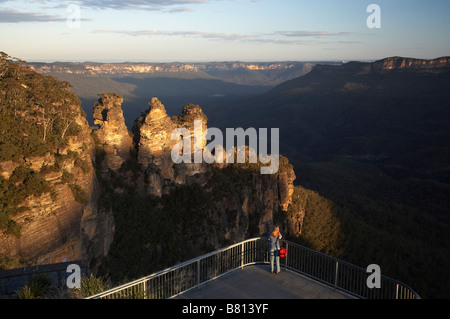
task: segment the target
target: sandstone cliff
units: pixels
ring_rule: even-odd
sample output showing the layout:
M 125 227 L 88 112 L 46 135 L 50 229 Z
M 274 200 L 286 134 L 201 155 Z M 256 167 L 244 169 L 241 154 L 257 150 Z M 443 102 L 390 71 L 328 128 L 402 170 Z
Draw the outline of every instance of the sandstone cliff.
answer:
M 277 223 L 286 234 L 298 236 L 300 215 L 291 206 L 295 174 L 287 159 L 281 157 L 279 171 L 271 175 L 260 175 L 259 164 L 209 164 L 203 160 L 196 162 L 196 152 L 202 152 L 206 144 L 207 118 L 199 105 L 189 104 L 183 107 L 179 116 L 169 116 L 163 104 L 156 98 L 151 99 L 149 107 L 135 123 L 131 134 L 126 128 L 121 106 L 123 99 L 115 93 L 102 93 L 94 108 L 95 128 L 89 127 L 79 101 L 69 90 L 69 84 L 34 72 L 25 65 L 2 55 L 0 93 L 3 97 L 1 110 L 3 115 L 0 160 L 1 211 L 0 218 L 0 260 L 18 260 L 23 264 L 40 264 L 58 262 L 62 260 L 88 259 L 94 269 L 101 265 L 107 267 L 119 262 L 139 262 L 139 269 L 145 274 L 155 267 L 165 266 L 252 236 L 264 235 Z M 171 154 L 173 148 L 182 138 L 172 134 L 176 128 L 189 133 L 191 150 L 187 155 L 191 161 L 174 162 Z M 285 218 L 289 207 L 291 219 Z
M 105 74 L 152 74 L 192 72 L 196 73 L 203 72 L 213 75 L 220 71 L 224 72 L 238 70 L 250 70 L 255 71 L 276 70 L 274 71 L 294 69 L 295 70 L 304 70 L 306 74 L 311 68 L 313 63 L 291 62 L 261 62 L 257 63 L 245 62 L 221 62 L 199 63 L 91 63 L 87 62 L 83 63 L 64 63 L 59 62 L 55 63 L 29 63 L 36 71 L 44 74 L 59 73 L 100 75 Z
M 111 219 L 107 216 L 98 214 L 96 202 L 99 192 L 92 164 L 94 157 L 94 144 L 90 135 L 91 131 L 79 101 L 68 89 L 68 85 L 50 77 L 41 75 L 29 69 L 25 64 L 16 61 L 3 54 L 0 63 L 2 77 L 0 83 L 0 91 L 3 95 L 1 109 L 3 116 L 0 155 L 1 180 L 0 243 L 0 260 L 17 260 L 23 264 L 41 264 L 59 262 L 64 259 L 70 260 L 98 258 L 104 256 L 111 240 Z
M 107 150 L 110 146 L 101 135 L 95 138 L 97 145 L 97 172 L 102 190 L 101 200 L 104 210 L 113 212 L 115 223 L 115 237 L 101 271 L 111 274 L 112 270 L 129 277 L 137 277 L 198 255 L 250 237 L 264 235 L 276 224 L 280 225 L 285 235 L 299 236 L 304 212 L 291 205 L 295 176 L 292 166 L 286 158 L 281 157 L 279 171 L 271 175 L 261 175 L 259 164 L 239 164 L 195 162 L 195 151 L 203 151 L 206 143 L 207 118 L 199 105 L 187 104 L 178 116 L 169 116 L 163 104 L 156 98 L 152 98 L 147 109 L 135 122 L 132 129 L 133 137 L 133 146 L 130 157 L 119 167 L 109 160 Z M 182 138 L 171 138 L 175 129 L 185 129 L 189 134 L 187 144 L 191 145 L 190 161 L 176 163 L 171 156 L 172 149 Z M 118 109 L 109 121 L 123 123 L 123 114 Z M 115 95 L 100 95 L 110 101 Z M 96 113 L 100 112 L 99 103 L 94 106 Z M 101 125 L 94 135 L 101 133 Z
M 397 57 L 390 57 L 374 62 L 372 68 L 375 70 L 380 70 L 384 71 L 391 70 L 395 70 L 424 73 L 441 73 L 448 72 L 450 68 L 450 57 L 442 57 L 434 59 L 429 60 L 410 58 L 401 57 L 395 56 Z
M 176 164 L 172 159 L 171 154 L 172 149 L 179 141 L 172 138 L 172 133 L 176 128 L 185 127 L 194 137 L 194 119 L 203 120 L 202 132 L 206 132 L 206 123 L 207 119 L 198 105 L 188 105 L 184 107 L 181 114 L 177 117 L 172 118 L 167 115 L 164 105 L 156 98 L 152 98 L 148 110 L 144 112 L 140 118 L 136 120 L 132 129 L 137 147 L 137 162 L 143 166 L 145 174 L 145 188 L 148 194 L 159 196 L 169 193 L 171 188 L 177 185 L 184 185 L 196 180 L 195 176 L 200 177 L 200 174 L 207 174 L 210 170 L 210 165 L 204 163 L 193 163 L 189 164 L 181 163 Z M 204 140 L 202 138 L 199 147 L 204 148 Z M 194 139 L 192 139 L 192 150 L 194 150 Z
M 195 163 L 195 150 L 203 151 L 206 144 L 207 118 L 199 105 L 189 104 L 183 107 L 180 115 L 171 117 L 166 112 L 164 105 L 156 98 L 152 98 L 149 107 L 135 123 L 133 127 L 134 141 L 136 148 L 136 159 L 142 170 L 142 175 L 133 181 L 132 189 L 145 190 L 141 194 L 159 197 L 170 194 L 177 187 L 181 186 L 198 185 L 204 188 L 209 196 L 215 199 L 209 215 L 213 224 L 219 224 L 223 227 L 221 233 L 217 233 L 207 240 L 211 246 L 217 247 L 225 239 L 233 242 L 244 239 L 251 234 L 257 236 L 265 234 L 275 224 L 275 216 L 279 213 L 286 212 L 291 202 L 294 187 L 295 173 L 287 158 L 281 157 L 279 171 L 271 175 L 261 175 L 258 164 L 229 164 L 225 162 L 221 164 L 209 164 L 203 161 Z M 185 128 L 189 131 L 191 138 L 191 150 L 190 163 L 175 163 L 171 157 L 171 150 L 180 140 L 170 138 L 175 128 Z M 282 225 L 285 230 L 289 229 L 292 235 L 298 236 L 298 225 L 290 227 Z M 194 121 L 201 121 L 201 127 L 195 127 Z M 223 191 L 232 185 L 233 191 Z
M 123 163 L 130 158 L 130 152 L 132 145 L 132 139 L 126 127 L 121 106 L 123 99 L 115 94 L 101 94 L 99 100 L 94 106 L 94 111 L 93 115 L 94 119 L 94 124 L 98 126 L 95 131 L 98 139 L 98 143 L 102 145 L 102 147 L 106 154 L 107 167 L 115 171 L 120 168 Z

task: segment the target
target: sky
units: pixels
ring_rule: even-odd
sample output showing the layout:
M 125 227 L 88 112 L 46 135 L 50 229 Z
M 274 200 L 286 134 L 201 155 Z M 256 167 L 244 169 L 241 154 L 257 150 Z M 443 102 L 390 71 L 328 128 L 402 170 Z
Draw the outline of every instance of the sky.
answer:
M 392 56 L 400 56 L 429 59 L 450 55 L 450 0 L 308 0 L 128 0 L 75 0 L 67 1 L 45 0 L 0 0 L 0 50 L 11 56 L 31 62 L 73 61 L 120 62 L 186 62 L 241 61 L 261 62 L 270 61 L 319 61 L 374 60 Z M 376 10 L 367 10 L 370 4 L 377 5 Z

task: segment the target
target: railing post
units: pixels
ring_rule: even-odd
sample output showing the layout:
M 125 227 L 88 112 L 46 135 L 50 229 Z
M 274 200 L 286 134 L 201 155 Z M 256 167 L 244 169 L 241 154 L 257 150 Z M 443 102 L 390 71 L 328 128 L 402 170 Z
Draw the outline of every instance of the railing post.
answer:
M 286 251 L 286 255 L 284 259 L 285 259 L 285 270 L 287 270 L 288 257 L 289 255 L 288 246 L 289 246 L 287 242 L 285 242 L 286 244 L 286 249 L 285 247 Z
M 147 299 L 147 281 L 146 279 L 143 283 L 144 286 L 143 291 L 143 295 L 144 293 L 143 299 Z
M 200 260 L 197 260 L 197 281 L 196 285 L 199 286 L 200 284 Z
M 337 260 L 335 262 L 335 275 L 334 288 L 336 289 L 338 282 L 338 272 L 339 266 L 338 268 L 339 264 Z
M 243 268 L 244 264 L 244 243 L 241 243 L 241 269 Z

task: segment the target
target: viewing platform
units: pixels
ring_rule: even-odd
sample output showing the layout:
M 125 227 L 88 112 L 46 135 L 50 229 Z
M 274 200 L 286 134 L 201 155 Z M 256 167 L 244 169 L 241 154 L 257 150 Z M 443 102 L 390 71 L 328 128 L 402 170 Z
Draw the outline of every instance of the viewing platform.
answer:
M 279 274 L 273 274 L 269 272 L 269 265 L 254 265 L 233 271 L 213 281 L 207 283 L 195 289 L 175 297 L 177 299 L 354 299 L 355 297 L 293 271 L 282 269 Z
M 186 299 L 342 299 L 354 298 L 375 299 L 420 299 L 419 295 L 407 285 L 378 273 L 379 288 L 369 287 L 367 281 L 369 274 L 365 269 L 286 240 L 280 241 L 287 252 L 286 258 L 280 258 L 281 273 L 277 274 L 270 273 L 269 266 L 268 237 L 259 237 L 246 240 L 195 258 L 134 281 L 92 296 L 86 299 L 169 299 L 173 298 Z

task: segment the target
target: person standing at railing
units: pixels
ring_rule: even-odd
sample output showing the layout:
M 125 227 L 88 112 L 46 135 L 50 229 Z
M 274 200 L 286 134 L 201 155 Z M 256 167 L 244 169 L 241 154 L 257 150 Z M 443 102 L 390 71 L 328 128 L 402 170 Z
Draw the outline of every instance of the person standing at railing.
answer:
M 274 268 L 276 268 L 276 273 L 280 273 L 280 259 L 279 255 L 280 249 L 280 245 L 279 241 L 282 237 L 282 236 L 279 230 L 279 227 L 277 225 L 272 232 L 268 234 L 269 240 L 269 249 L 270 261 L 271 273 L 274 273 Z

